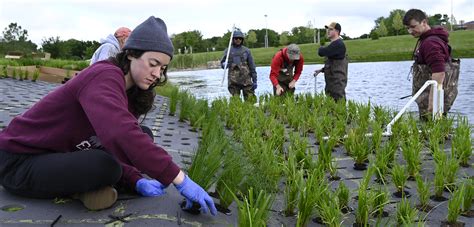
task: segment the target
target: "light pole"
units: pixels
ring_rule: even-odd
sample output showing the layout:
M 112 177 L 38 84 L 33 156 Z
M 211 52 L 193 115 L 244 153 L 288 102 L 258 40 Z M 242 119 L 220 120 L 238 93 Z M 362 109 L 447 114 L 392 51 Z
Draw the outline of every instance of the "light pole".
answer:
M 264 39 L 265 44 L 265 48 L 268 48 L 268 35 L 267 20 L 267 14 L 263 15 L 265 16 L 265 22 L 266 26 L 264 27 L 266 28 L 265 35 L 265 41 Z

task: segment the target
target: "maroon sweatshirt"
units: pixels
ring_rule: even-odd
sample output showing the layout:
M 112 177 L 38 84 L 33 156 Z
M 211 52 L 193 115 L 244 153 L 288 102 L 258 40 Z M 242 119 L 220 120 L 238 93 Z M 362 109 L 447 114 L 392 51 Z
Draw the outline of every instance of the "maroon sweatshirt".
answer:
M 445 63 L 449 61 L 450 57 L 448 46 L 448 38 L 449 34 L 444 28 L 440 27 L 434 27 L 422 34 L 419 39 L 420 40 L 420 44 L 415 54 L 415 59 L 416 63 L 420 64 L 424 64 L 428 65 L 431 69 L 432 73 L 445 72 Z
M 10 123 L 0 134 L 0 149 L 11 153 L 32 154 L 63 152 L 73 152 L 78 150 L 90 148 L 89 138 L 97 136 L 105 150 L 114 155 L 121 164 L 123 172 L 121 181 L 133 188 L 138 180 L 142 177 L 142 172 L 158 180 L 165 185 L 169 185 L 179 172 L 179 167 L 172 160 L 171 156 L 162 148 L 154 144 L 153 140 L 141 130 L 136 118 L 128 109 L 128 102 L 125 87 L 125 80 L 124 75 L 120 69 L 107 61 L 102 61 L 87 68 L 65 84 L 59 87 L 44 97 L 27 111 L 13 119 Z

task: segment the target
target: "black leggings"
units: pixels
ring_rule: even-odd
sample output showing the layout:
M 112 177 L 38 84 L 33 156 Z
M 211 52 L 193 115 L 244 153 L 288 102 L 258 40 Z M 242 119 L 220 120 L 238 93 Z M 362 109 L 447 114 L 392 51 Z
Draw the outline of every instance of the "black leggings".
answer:
M 109 185 L 114 185 L 120 180 L 122 173 L 122 169 L 118 161 L 110 154 L 102 150 L 92 150 L 86 150 L 73 152 L 61 153 L 29 154 L 15 154 L 4 151 L 0 151 L 0 184 L 9 192 L 22 196 L 36 198 L 50 198 L 73 195 L 74 194 L 94 190 Z
M 0 184 L 9 192 L 22 196 L 36 198 L 51 198 L 72 195 L 76 193 L 86 192 L 110 185 L 117 185 L 122 175 L 122 169 L 120 163 L 110 154 L 105 151 L 96 149 L 62 153 L 29 154 L 16 154 L 0 150 Z M 153 139 L 153 134 L 151 129 L 145 126 L 141 126 L 142 131 L 146 133 Z

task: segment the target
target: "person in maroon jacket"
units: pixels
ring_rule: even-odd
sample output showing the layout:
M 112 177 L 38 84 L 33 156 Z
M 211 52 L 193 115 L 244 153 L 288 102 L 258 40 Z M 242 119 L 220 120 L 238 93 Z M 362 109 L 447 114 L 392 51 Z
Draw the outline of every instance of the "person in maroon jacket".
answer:
M 444 115 L 448 112 L 453 104 L 457 96 L 458 90 L 457 90 L 459 74 L 459 60 L 453 60 L 451 57 L 451 48 L 448 44 L 448 32 L 442 27 L 433 27 L 432 29 L 428 23 L 428 19 L 425 13 L 418 9 L 410 9 L 404 16 L 403 22 L 412 36 L 418 39 L 413 55 L 415 61 L 412 67 L 413 73 L 413 79 L 412 94 L 415 94 L 423 85 L 428 80 L 435 80 L 444 87 Z M 427 89 L 416 99 L 419 109 L 419 114 L 422 119 L 426 119 L 432 112 L 432 91 Z
M 290 44 L 289 46 L 281 50 L 276 53 L 272 60 L 271 66 L 270 79 L 273 85 L 273 89 L 274 95 L 279 96 L 287 92 L 293 94 L 295 90 L 295 85 L 301 74 L 303 69 L 304 61 L 303 55 L 300 52 L 300 48 L 295 44 Z
M 0 134 L 0 183 L 6 191 L 22 196 L 37 198 L 50 198 L 73 195 L 81 200 L 86 207 L 91 210 L 105 209 L 113 205 L 117 198 L 117 192 L 113 186 L 127 186 L 143 196 L 159 196 L 164 194 L 167 186 L 172 183 L 187 200 L 187 209 L 195 202 L 199 203 L 204 214 L 209 209 L 212 215 L 216 215 L 216 209 L 213 201 L 205 191 L 182 172 L 165 150 L 155 145 L 153 140 L 140 128 L 137 117 L 151 110 L 154 100 L 154 87 L 166 81 L 166 72 L 174 51 L 172 43 L 168 36 L 165 23 L 160 18 L 150 17 L 133 30 L 120 53 L 110 60 L 99 62 L 85 69 L 72 79 L 44 97 L 30 109 L 13 119 L 10 123 Z

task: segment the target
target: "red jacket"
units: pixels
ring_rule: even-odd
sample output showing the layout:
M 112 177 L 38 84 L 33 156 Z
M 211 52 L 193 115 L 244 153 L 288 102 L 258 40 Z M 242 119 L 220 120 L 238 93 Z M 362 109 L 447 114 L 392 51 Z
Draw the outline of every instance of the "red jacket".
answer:
M 445 63 L 450 59 L 450 55 L 448 47 L 448 38 L 449 34 L 444 28 L 440 27 L 436 27 L 429 30 L 424 33 L 420 36 L 420 44 L 415 54 L 415 59 L 416 63 L 420 64 L 424 64 L 428 65 L 431 69 L 432 73 L 445 72 Z
M 287 47 L 282 50 L 277 52 L 274 57 L 273 57 L 271 66 L 270 79 L 274 87 L 278 84 L 277 76 L 278 77 L 280 70 L 284 65 L 284 61 L 286 62 L 290 62 L 290 61 L 287 54 Z M 304 63 L 304 59 L 302 54 L 300 52 L 300 58 L 297 65 L 295 66 L 295 70 L 293 78 L 296 82 L 298 80 L 302 72 Z

